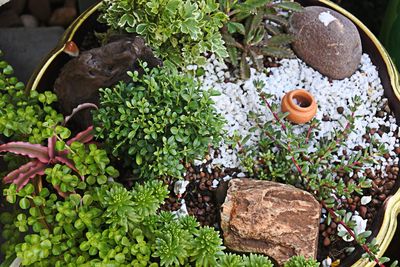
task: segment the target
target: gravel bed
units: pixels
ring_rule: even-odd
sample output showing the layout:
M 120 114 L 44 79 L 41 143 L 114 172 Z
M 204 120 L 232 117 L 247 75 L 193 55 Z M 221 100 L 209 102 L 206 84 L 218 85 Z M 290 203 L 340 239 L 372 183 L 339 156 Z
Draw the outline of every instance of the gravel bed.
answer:
M 374 155 L 375 163 L 363 166 L 357 173 L 339 173 L 334 175 L 346 181 L 365 175 L 373 180 L 373 187 L 367 191 L 364 197 L 354 196 L 349 199 L 342 199 L 345 209 L 353 212 L 360 232 L 364 231 L 373 223 L 373 219 L 392 190 L 398 175 L 398 155 L 400 151 L 398 137 L 399 133 L 396 121 L 388 106 L 377 70 L 367 54 L 363 54 L 358 71 L 350 77 L 343 80 L 331 80 L 309 67 L 299 59 L 286 59 L 269 65 L 264 72 L 257 72 L 251 68 L 251 78 L 245 81 L 238 79 L 238 73 L 232 73 L 229 67 L 212 56 L 204 68 L 205 73 L 200 79 L 204 89 L 212 88 L 219 91 L 222 95 L 213 97 L 217 111 L 227 120 L 225 127 L 228 136 L 241 135 L 242 137 L 252 134 L 248 144 L 256 144 L 260 132 L 249 133 L 249 129 L 256 125 L 249 115 L 251 111 L 260 115 L 263 122 L 272 121 L 272 115 L 261 102 L 253 82 L 257 80 L 263 81 L 265 85 L 264 92 L 272 96 L 269 102 L 279 104 L 286 92 L 299 88 L 305 89 L 313 94 L 318 104 L 317 119 L 321 121 L 318 135 L 310 143 L 315 144 L 323 139 L 330 139 L 336 130 L 341 130 L 346 123 L 344 115 L 349 114 L 353 98 L 358 95 L 363 103 L 357 109 L 353 132 L 349 134 L 344 145 L 333 158 L 331 164 L 339 163 L 343 155 L 347 156 L 369 147 L 371 138 L 384 145 L 388 153 L 382 156 Z M 210 149 L 210 155 L 207 160 L 195 162 L 193 166 L 188 164 L 185 179 L 189 183 L 182 185 L 187 191 L 178 198 L 171 184 L 171 197 L 164 208 L 176 211 L 178 215 L 188 214 L 196 216 L 203 225 L 215 225 L 218 229 L 218 217 L 219 201 L 229 179 L 233 177 L 245 177 L 238 154 L 238 148 L 232 148 L 227 140 L 221 142 L 218 148 Z M 337 226 L 334 222 L 329 225 L 324 224 L 325 213 L 322 209 L 318 258 L 320 262 L 328 256 L 334 259 L 341 259 L 346 257 L 343 247 L 349 246 L 351 241 L 331 237 L 336 236 Z M 297 134 L 307 130 L 307 126 L 295 126 Z M 311 144 L 309 152 L 314 152 L 314 148 Z M 192 70 L 197 66 L 191 66 Z

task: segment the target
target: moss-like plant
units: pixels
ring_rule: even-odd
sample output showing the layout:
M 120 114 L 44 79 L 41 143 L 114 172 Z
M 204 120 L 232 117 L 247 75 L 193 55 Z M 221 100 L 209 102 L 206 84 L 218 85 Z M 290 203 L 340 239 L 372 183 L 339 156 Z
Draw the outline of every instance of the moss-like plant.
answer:
M 136 0 L 114 1 L 116 0 L 105 0 L 103 3 L 102 13 L 99 19 L 104 22 L 114 30 L 137 34 L 142 36 L 159 57 L 168 62 L 171 62 L 179 66 L 184 66 L 190 64 L 205 64 L 205 59 L 203 54 L 210 51 L 220 57 L 226 57 L 227 55 L 219 30 L 226 19 L 226 15 L 220 11 L 217 3 L 213 0 L 152 0 L 148 1 Z
M 112 154 L 125 160 L 142 177 L 150 178 L 170 176 L 179 178 L 185 169 L 182 161 L 189 162 L 197 158 L 202 159 L 210 144 L 217 144 L 221 138 L 223 121 L 216 111 L 212 104 L 211 96 L 217 93 L 213 90 L 201 90 L 198 82 L 191 76 L 179 73 L 175 70 L 165 68 L 149 70 L 145 67 L 145 73 L 141 77 L 137 72 L 128 74 L 133 78 L 131 83 L 120 83 L 114 87 L 100 90 L 100 109 L 94 113 L 94 120 L 97 136 L 105 141 Z

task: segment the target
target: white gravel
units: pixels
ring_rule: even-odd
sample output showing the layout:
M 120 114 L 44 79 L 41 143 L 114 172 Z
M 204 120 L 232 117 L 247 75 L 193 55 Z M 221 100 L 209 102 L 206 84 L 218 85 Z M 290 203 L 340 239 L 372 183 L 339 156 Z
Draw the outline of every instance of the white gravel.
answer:
M 349 114 L 353 96 L 360 96 L 362 103 L 356 111 L 357 117 L 354 124 L 356 130 L 349 135 L 346 141 L 346 148 L 350 150 L 359 145 L 363 147 L 369 146 L 362 137 L 369 129 L 378 129 L 382 124 L 390 128 L 391 132 L 383 134 L 381 138 L 376 132 L 373 137 L 379 142 L 383 143 L 390 152 L 391 159 L 387 162 L 384 158 L 375 156 L 375 160 L 383 162 L 372 167 L 376 169 L 380 168 L 384 173 L 386 164 L 396 164 L 398 160 L 393 151 L 394 147 L 399 146 L 397 138 L 394 134 L 398 127 L 394 117 L 390 116 L 388 121 L 375 116 L 376 112 L 382 108 L 387 100 L 383 96 L 383 88 L 376 68 L 372 63 L 368 55 L 364 53 L 358 70 L 349 78 L 331 81 L 298 59 L 283 59 L 278 67 L 266 69 L 264 74 L 251 69 L 251 78 L 245 81 L 232 77 L 226 65 L 211 56 L 208 63 L 205 67 L 205 73 L 200 79 L 204 89 L 213 88 L 222 94 L 219 96 L 213 97 L 217 111 L 224 116 L 227 122 L 225 129 L 229 136 L 238 135 L 243 137 L 250 134 L 249 129 L 254 126 L 254 122 L 249 118 L 249 112 L 262 113 L 261 120 L 266 121 L 272 120 L 272 116 L 268 109 L 261 103 L 259 96 L 253 84 L 254 80 L 262 80 L 265 85 L 264 91 L 274 96 L 269 101 L 280 105 L 281 100 L 285 93 L 293 89 L 302 88 L 313 94 L 318 104 L 317 119 L 321 120 L 325 116 L 329 116 L 332 121 L 321 121 L 319 136 L 312 142 L 317 143 L 321 137 L 331 138 L 335 130 L 341 130 L 346 123 L 345 118 L 337 112 L 337 107 L 344 107 L 344 114 Z M 224 168 L 240 167 L 240 161 L 237 155 L 237 149 L 231 149 L 225 142 L 221 142 L 218 157 L 213 159 L 212 165 Z M 259 133 L 255 132 L 248 143 L 253 143 L 257 141 Z M 308 127 L 296 126 L 296 132 L 302 132 Z M 337 155 L 341 156 L 342 150 Z M 211 155 L 215 154 L 211 151 Z

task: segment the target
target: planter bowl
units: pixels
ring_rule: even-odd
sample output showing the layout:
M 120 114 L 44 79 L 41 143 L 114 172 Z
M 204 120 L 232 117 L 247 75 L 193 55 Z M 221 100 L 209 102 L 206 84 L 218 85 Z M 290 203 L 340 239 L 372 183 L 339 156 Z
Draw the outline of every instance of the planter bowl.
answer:
M 390 107 L 394 113 L 398 123 L 400 123 L 400 90 L 399 75 L 392 60 L 387 52 L 374 35 L 370 31 L 367 27 L 351 14 L 337 5 L 327 0 L 298 0 L 298 2 L 305 6 L 315 5 L 327 7 L 335 10 L 350 19 L 357 27 L 360 33 L 363 47 L 363 52 L 369 54 L 373 63 L 378 68 L 381 81 L 384 88 L 385 96 L 388 98 Z M 66 42 L 73 40 L 79 47 L 84 39 L 84 37 L 89 30 L 102 31 L 101 27 L 97 22 L 98 10 L 101 4 L 100 3 L 90 8 L 75 20 L 65 32 L 55 49 L 46 57 L 31 77 L 26 86 L 27 90 L 51 90 L 62 66 L 71 58 L 68 55 L 62 52 Z M 391 194 L 386 201 L 372 224 L 373 234 L 380 245 L 380 249 L 378 256 L 382 256 L 388 247 L 395 233 L 397 225 L 397 217 L 400 212 L 400 181 L 398 178 Z M 363 251 L 359 250 L 341 262 L 341 266 L 366 267 L 373 267 L 375 264 L 360 258 Z

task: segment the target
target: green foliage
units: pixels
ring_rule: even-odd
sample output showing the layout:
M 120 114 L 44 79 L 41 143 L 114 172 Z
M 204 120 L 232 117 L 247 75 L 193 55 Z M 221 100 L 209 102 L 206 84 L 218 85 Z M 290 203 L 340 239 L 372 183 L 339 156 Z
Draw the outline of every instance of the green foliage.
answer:
M 156 55 L 162 58 L 166 63 L 171 62 L 176 65 L 183 66 L 190 64 L 205 64 L 205 59 L 203 54 L 210 51 L 220 57 L 226 57 L 227 55 L 221 35 L 219 31 L 226 19 L 226 15 L 218 10 L 218 4 L 213 0 L 169 0 L 165 1 L 155 0 L 148 1 L 134 0 L 117 1 L 113 0 L 105 0 L 102 9 L 102 13 L 99 20 L 104 22 L 114 30 L 125 31 L 129 33 L 135 33 L 143 37 L 154 51 Z
M 229 20 L 222 29 L 222 35 L 227 47 L 230 62 L 235 66 L 240 66 L 240 71 L 242 78 L 247 79 L 250 75 L 250 67 L 246 57 L 250 57 L 253 64 L 260 72 L 264 67 L 263 60 L 263 56 L 267 56 L 279 58 L 290 58 L 295 56 L 288 45 L 295 39 L 292 35 L 284 33 L 288 24 L 288 15 L 284 15 L 279 11 L 300 11 L 301 7 L 299 4 L 288 0 L 275 1 L 271 0 L 260 0 L 256 1 L 252 0 L 241 1 L 235 0 L 220 0 L 220 8 L 229 16 Z
M 125 159 L 141 177 L 150 178 L 164 176 L 180 177 L 184 170 L 182 161 L 189 162 L 197 158 L 202 158 L 207 151 L 209 144 L 217 144 L 221 137 L 223 121 L 217 114 L 210 97 L 216 94 L 214 90 L 205 91 L 201 90 L 197 81 L 191 76 L 180 74 L 175 70 L 165 68 L 148 70 L 144 65 L 145 73 L 140 78 L 137 72 L 128 74 L 132 77 L 132 82 L 127 84 L 122 82 L 112 88 L 100 89 L 100 96 L 101 107 L 94 114 L 95 129 L 98 137 L 102 138 L 113 155 Z
M 273 267 L 273 265 L 271 261 L 267 258 L 261 255 L 253 254 L 249 254 L 251 255 L 246 256 L 248 255 L 243 256 L 244 265 L 247 267 Z
M 310 152 L 311 141 L 314 137 L 320 123 L 314 119 L 308 126 L 308 130 L 301 134 L 295 133 L 293 125 L 283 118 L 288 115 L 277 112 L 278 106 L 269 103 L 269 98 L 275 97 L 261 92 L 264 83 L 257 81 L 253 85 L 260 90 L 260 96 L 262 100 L 272 113 L 275 119 L 261 124 L 257 114 L 251 114 L 257 125 L 253 130 L 259 129 L 261 133 L 257 147 L 244 147 L 243 154 L 243 162 L 248 173 L 256 178 L 276 181 L 293 185 L 312 193 L 328 213 L 326 222 L 328 226 L 333 220 L 338 223 L 346 225 L 346 229 L 338 233 L 340 237 L 347 235 L 354 237 L 358 243 L 362 245 L 367 244 L 367 239 L 371 233 L 367 231 L 358 234 L 354 231 L 356 224 L 352 217 L 354 213 L 346 211 L 338 199 L 348 199 L 356 195 L 363 195 L 363 190 L 372 187 L 372 181 L 362 174 L 361 168 L 365 165 L 375 163 L 373 156 L 386 154 L 384 146 L 375 142 L 371 139 L 370 147 L 351 154 L 347 159 L 344 154 L 337 164 L 332 164 L 333 158 L 340 147 L 344 145 L 346 138 L 352 131 L 357 108 L 361 102 L 357 96 L 353 100 L 354 106 L 350 107 L 351 113 L 342 115 L 347 119 L 347 123 L 342 130 L 338 131 L 330 138 L 321 139 L 313 144 L 314 149 Z M 335 173 L 359 173 L 357 180 L 354 178 L 347 182 L 343 179 L 336 179 Z M 377 244 L 370 244 L 368 256 L 375 260 Z
M 51 106 L 57 99 L 56 95 L 51 92 L 38 93 L 37 91 L 24 92 L 25 87 L 23 83 L 13 76 L 13 68 L 5 61 L 0 61 L 0 140 L 3 136 L 11 140 L 26 141 L 33 143 L 40 143 L 50 137 L 52 133 L 51 128 L 63 121 L 63 116 L 57 113 Z
M 311 258 L 309 259 L 307 259 L 303 256 L 294 256 L 288 261 L 284 264 L 284 267 L 319 267 L 320 265 L 317 261 Z

